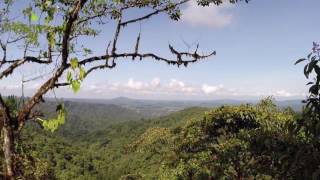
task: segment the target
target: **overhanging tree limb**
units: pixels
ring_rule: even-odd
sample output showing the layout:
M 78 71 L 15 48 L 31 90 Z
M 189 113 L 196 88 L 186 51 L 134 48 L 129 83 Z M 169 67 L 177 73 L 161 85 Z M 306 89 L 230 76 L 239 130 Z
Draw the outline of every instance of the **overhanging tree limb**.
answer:
M 178 66 L 196 62 L 215 55 L 215 51 L 208 54 L 200 55 L 197 51 L 198 47 L 194 52 L 179 51 L 169 44 L 169 49 L 173 57 L 167 57 L 151 52 L 141 52 L 140 43 L 140 35 L 138 36 L 133 52 L 127 51 L 121 52 L 118 48 L 120 33 L 127 25 L 143 21 L 161 13 L 165 13 L 169 14 L 171 19 L 176 20 L 180 18 L 179 6 L 192 0 L 148 0 L 138 1 L 134 0 L 122 1 L 104 1 L 90 0 L 56 1 L 46 0 L 40 1 L 30 0 L 30 5 L 21 11 L 14 11 L 27 18 L 19 22 L 13 22 L 9 16 L 10 8 L 15 0 L 9 1 L 0 1 L 1 6 L 6 7 L 4 12 L 5 18 L 0 17 L 0 31 L 1 39 L 6 32 L 12 38 L 6 43 L 1 43 L 2 54 L 3 56 L 0 62 L 0 80 L 9 75 L 13 74 L 17 68 L 21 67 L 27 63 L 40 64 L 46 65 L 45 67 L 53 68 L 52 73 L 27 101 L 11 119 L 14 119 L 15 126 L 12 130 L 15 132 L 13 136 L 18 136 L 26 121 L 32 118 L 36 118 L 37 114 L 32 112 L 35 106 L 43 100 L 43 96 L 51 89 L 71 85 L 75 82 L 78 90 L 80 86 L 79 82 L 94 71 L 101 69 L 109 69 L 117 67 L 116 61 L 139 58 L 141 60 L 155 60 Z M 101 25 L 102 17 L 116 22 L 116 26 L 115 33 L 106 49 L 106 53 L 99 56 L 93 56 L 88 58 L 79 57 L 80 48 L 86 54 L 85 57 L 89 55 L 85 49 L 86 42 L 79 45 L 79 36 L 93 37 L 97 35 L 97 27 Z M 121 12 L 137 8 L 148 8 L 153 11 L 140 17 L 127 20 L 123 17 Z M 7 59 L 7 51 L 12 49 L 7 48 L 8 43 L 15 44 L 17 49 L 24 48 L 21 52 L 23 58 L 19 58 Z M 222 3 L 222 0 L 199 0 L 198 2 L 207 5 L 211 3 L 218 4 Z M 11 141 L 7 141 L 7 152 L 15 153 L 12 148 L 15 141 L 13 137 Z M 66 84 L 59 82 L 62 78 L 64 74 L 68 75 Z M 52 67 L 52 57 L 56 56 L 56 63 Z M 6 137 L 10 137 L 13 132 L 9 129 Z M 5 164 L 13 170 L 13 165 L 9 163 Z M 40 17 L 36 16 L 38 12 L 42 13 Z M 80 71 L 81 76 L 77 74 L 76 70 Z M 237 0 L 229 0 L 232 4 Z M 18 177 L 14 174 L 10 176 L 15 178 Z M 57 56 L 51 54 L 57 52 Z M 38 56 L 34 54 L 39 52 Z M 112 60 L 111 64 L 108 60 Z M 0 13 L 2 16 L 2 9 Z
M 18 115 L 18 119 L 19 125 L 18 132 L 20 132 L 25 123 L 25 122 L 31 111 L 36 104 L 40 102 L 43 97 L 43 95 L 47 93 L 50 89 L 54 88 L 55 84 L 63 73 L 68 67 L 67 62 L 69 54 L 69 40 L 72 30 L 73 25 L 77 18 L 80 11 L 84 5 L 87 1 L 88 0 L 78 0 L 76 4 L 72 9 L 69 14 L 64 33 L 62 43 L 62 61 L 60 66 L 51 78 L 44 83 L 34 95 L 22 108 L 19 112 Z

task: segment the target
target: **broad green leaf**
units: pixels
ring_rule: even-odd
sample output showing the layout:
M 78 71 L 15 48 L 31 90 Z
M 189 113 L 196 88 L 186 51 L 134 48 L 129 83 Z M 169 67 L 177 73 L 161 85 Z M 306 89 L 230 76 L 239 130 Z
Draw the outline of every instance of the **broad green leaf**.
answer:
M 69 70 L 67 73 L 67 81 L 68 83 L 72 83 L 73 77 L 72 79 L 72 74 Z
M 78 59 L 76 58 L 71 58 L 70 62 L 71 66 L 71 67 L 74 71 L 78 66 Z
M 84 68 L 82 67 L 80 67 L 79 78 L 81 81 L 84 79 L 86 73 Z
M 59 126 L 64 124 L 65 122 L 66 112 L 65 108 L 63 104 L 59 104 L 56 109 L 57 116 L 56 118 L 48 119 L 46 120 L 41 118 L 37 118 L 37 120 L 39 120 L 43 128 L 46 130 L 53 132 L 57 130 Z
M 317 95 L 319 91 L 319 86 L 318 85 L 314 85 L 310 87 L 309 92 L 313 94 Z
M 311 61 L 308 66 L 307 71 L 306 71 L 308 75 L 311 73 L 317 64 L 317 61 Z
M 32 11 L 30 17 L 31 21 L 37 21 L 38 20 L 38 16 L 33 12 Z
M 75 94 L 76 93 L 80 90 L 80 88 L 81 84 L 79 80 L 76 80 L 72 81 L 72 82 L 71 86 L 72 84 L 72 88 Z

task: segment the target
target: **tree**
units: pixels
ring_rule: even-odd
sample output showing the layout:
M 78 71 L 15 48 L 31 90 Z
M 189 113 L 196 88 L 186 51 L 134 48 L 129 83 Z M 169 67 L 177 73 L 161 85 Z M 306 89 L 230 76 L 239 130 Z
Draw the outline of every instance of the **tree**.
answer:
M 303 114 L 303 119 L 300 120 L 300 128 L 304 128 L 306 131 L 306 135 L 309 139 L 315 143 L 319 144 L 320 126 L 320 120 L 319 122 L 320 116 L 320 67 L 319 63 L 320 59 L 320 46 L 317 42 L 313 42 L 312 52 L 308 54 L 306 58 L 302 58 L 296 61 L 295 65 L 296 64 L 306 61 L 308 61 L 304 67 L 304 74 L 307 79 L 313 79 L 306 84 L 311 87 L 309 87 L 309 95 L 307 99 L 302 102 L 306 103 Z
M 56 119 L 46 120 L 39 118 L 39 113 L 34 111 L 34 107 L 41 102 L 44 101 L 43 96 L 51 90 L 65 86 L 70 86 L 75 92 L 79 91 L 82 82 L 88 75 L 97 70 L 115 68 L 119 59 L 126 59 L 155 60 L 178 66 L 182 65 L 186 66 L 189 64 L 205 59 L 210 56 L 215 55 L 215 51 L 204 55 L 198 54 L 198 47 L 192 52 L 179 51 L 169 44 L 169 50 L 175 58 L 168 58 L 152 53 L 141 53 L 139 49 L 140 45 L 140 34 L 138 34 L 133 52 L 118 52 L 118 40 L 121 35 L 121 31 L 129 25 L 140 22 L 162 13 L 167 13 L 172 20 L 179 20 L 181 13 L 179 7 L 191 0 L 76 0 L 31 0 L 24 4 L 22 9 L 14 8 L 17 2 L 14 0 L 1 0 L 0 7 L 4 7 L 0 10 L 0 31 L 1 37 L 0 42 L 2 59 L 0 61 L 0 80 L 1 80 L 15 73 L 17 69 L 29 63 L 33 64 L 42 65 L 50 69 L 50 75 L 30 99 L 20 104 L 16 111 L 13 111 L 3 98 L 0 95 L 0 102 L 2 115 L 1 120 L 1 125 L 3 140 L 3 150 L 5 161 L 5 179 L 14 179 L 20 176 L 16 173 L 14 144 L 25 124 L 28 120 L 33 120 L 50 130 L 55 130 L 59 124 L 64 122 L 64 106 L 60 105 L 57 109 L 58 114 Z M 98 29 L 105 26 L 106 22 L 111 20 L 115 22 L 115 32 L 111 40 L 106 47 L 105 54 L 97 55 L 93 55 L 93 50 L 83 44 L 79 43 L 82 38 L 91 38 L 99 35 Z M 132 9 L 148 9 L 149 12 L 139 17 L 130 19 L 125 18 L 125 13 L 131 10 Z M 197 0 L 198 4 L 202 6 L 207 6 L 211 4 L 219 5 L 223 3 L 223 0 Z M 230 4 L 241 0 L 230 0 Z M 79 55 L 79 51 L 85 55 Z
M 191 119 L 182 126 L 177 128 L 153 128 L 149 129 L 142 135 L 138 139 L 132 146 L 133 150 L 138 151 L 149 152 L 155 154 L 160 154 L 163 158 L 161 170 L 158 175 L 162 179 L 285 179 L 293 177 L 297 177 L 301 174 L 301 169 L 296 169 L 298 166 L 291 166 L 295 160 L 294 154 L 299 141 L 290 135 L 287 125 L 294 121 L 294 117 L 289 110 L 280 110 L 273 102 L 271 98 L 263 99 L 258 105 L 221 106 L 205 113 L 204 118 Z M 315 161 L 311 161 L 308 167 L 302 170 L 309 169 L 311 172 L 316 166 L 311 166 Z M 310 161 L 302 160 L 303 164 Z M 302 178 L 309 178 L 309 176 L 302 176 Z M 156 136 L 153 134 L 161 134 L 161 136 Z

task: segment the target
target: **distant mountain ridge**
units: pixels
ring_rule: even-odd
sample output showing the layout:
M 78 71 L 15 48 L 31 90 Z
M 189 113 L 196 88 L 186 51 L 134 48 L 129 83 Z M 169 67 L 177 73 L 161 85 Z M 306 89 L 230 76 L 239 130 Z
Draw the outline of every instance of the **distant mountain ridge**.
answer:
M 75 137 L 81 134 L 86 134 L 93 130 L 100 130 L 104 129 L 112 124 L 116 123 L 141 120 L 144 116 L 134 110 L 113 104 L 91 103 L 82 102 L 77 101 L 63 100 L 64 104 L 67 110 L 67 119 L 66 123 L 59 128 L 58 132 L 62 135 L 70 137 Z M 51 99 L 37 107 L 48 116 L 55 116 L 55 111 L 57 103 Z
M 256 104 L 259 100 L 235 100 L 231 99 L 209 100 L 153 100 L 133 99 L 125 97 L 119 97 L 111 99 L 66 99 L 69 101 L 98 104 L 112 104 L 130 109 L 135 111 L 145 117 L 158 117 L 164 115 L 190 107 L 205 107 L 210 108 L 219 106 L 224 105 L 236 105 L 249 103 L 252 104 Z M 282 108 L 290 106 L 293 110 L 297 111 L 301 111 L 303 105 L 301 100 L 284 100 L 280 101 L 276 101 L 277 105 Z

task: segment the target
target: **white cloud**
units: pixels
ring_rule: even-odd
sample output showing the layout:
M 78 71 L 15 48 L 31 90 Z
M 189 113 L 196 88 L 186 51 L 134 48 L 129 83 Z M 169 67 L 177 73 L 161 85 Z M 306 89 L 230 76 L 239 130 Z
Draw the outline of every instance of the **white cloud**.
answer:
M 193 87 L 189 86 L 188 86 L 183 82 L 175 79 L 171 79 L 168 85 L 169 88 L 167 89 L 173 92 L 191 93 L 194 93 L 195 89 Z
M 292 93 L 288 92 L 285 90 L 281 90 L 277 91 L 273 94 L 276 96 L 285 97 L 289 97 L 294 96 Z
M 187 3 L 187 7 L 182 11 L 182 16 L 181 21 L 185 23 L 189 24 L 193 26 L 203 26 L 213 28 L 220 28 L 225 26 L 231 23 L 232 19 L 232 14 L 226 12 L 226 9 L 233 7 L 229 4 L 217 6 L 215 5 L 211 5 L 208 7 L 203 7 L 198 5 L 196 1 L 192 0 Z
M 221 85 L 216 86 L 212 86 L 205 84 L 202 85 L 202 90 L 206 95 L 207 93 L 207 95 L 216 93 L 221 90 L 223 89 L 223 85 L 219 84 Z
M 142 83 L 144 82 L 136 81 L 132 78 L 131 77 L 125 85 L 127 87 L 131 89 L 140 90 L 144 89 L 147 85 L 147 84 Z
M 160 79 L 156 77 L 157 78 L 153 78 L 150 83 L 152 85 L 150 86 L 156 87 L 160 87 L 161 83 L 160 85 Z
M 185 86 L 184 82 L 176 80 L 177 79 L 171 79 L 169 85 L 167 85 L 171 88 L 175 89 L 184 88 Z
M 222 84 L 209 84 L 205 83 L 201 85 L 193 85 L 177 79 L 171 79 L 162 81 L 156 77 L 148 81 L 134 80 L 136 79 L 130 78 L 124 82 L 101 82 L 94 84 L 82 84 L 81 90 L 78 94 L 74 94 L 70 87 L 65 87 L 56 91 L 58 96 L 65 97 L 79 97 L 102 98 L 102 97 L 106 98 L 122 96 L 141 98 L 163 99 L 172 98 L 182 99 L 213 98 L 260 98 L 268 96 L 273 96 L 277 98 L 293 98 L 304 97 L 308 94 L 299 92 L 290 92 L 284 89 L 277 90 L 263 91 L 254 90 L 250 88 L 232 88 L 226 87 Z M 21 84 L 0 84 L 0 91 L 5 95 L 15 94 L 16 95 L 21 95 Z M 24 87 L 25 93 L 28 96 L 33 95 L 35 90 L 40 86 L 41 82 L 30 82 Z

